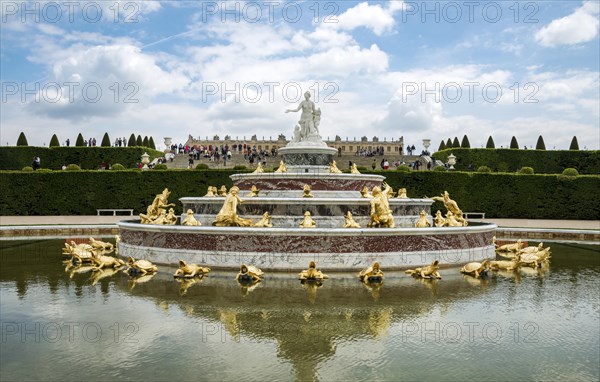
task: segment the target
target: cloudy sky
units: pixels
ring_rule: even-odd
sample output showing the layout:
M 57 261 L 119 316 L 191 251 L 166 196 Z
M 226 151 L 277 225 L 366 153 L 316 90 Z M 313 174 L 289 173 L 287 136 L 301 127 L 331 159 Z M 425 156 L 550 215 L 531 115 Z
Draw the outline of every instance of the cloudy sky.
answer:
M 436 150 L 440 140 L 468 134 L 472 147 L 482 147 L 491 134 L 498 146 L 507 146 L 514 134 L 521 146 L 535 146 L 538 135 L 543 135 L 547 148 L 568 148 L 572 136 L 577 135 L 581 147 L 600 148 L 599 63 L 599 1 L 479 2 L 224 1 L 212 2 L 188 1 L 1 1 L 1 145 L 14 145 L 20 131 L 25 132 L 30 145 L 47 145 L 54 132 L 63 143 L 68 138 L 74 141 L 78 133 L 100 140 L 106 131 L 112 139 L 137 134 L 153 136 L 160 149 L 165 136 L 184 143 L 188 136 L 276 137 L 281 133 L 290 136 L 299 115 L 285 114 L 284 109 L 296 106 L 307 89 L 322 110 L 321 135 L 325 138 L 337 135 L 351 140 L 364 135 L 396 140 L 403 135 L 405 143 L 419 147 L 423 138 L 430 138 Z

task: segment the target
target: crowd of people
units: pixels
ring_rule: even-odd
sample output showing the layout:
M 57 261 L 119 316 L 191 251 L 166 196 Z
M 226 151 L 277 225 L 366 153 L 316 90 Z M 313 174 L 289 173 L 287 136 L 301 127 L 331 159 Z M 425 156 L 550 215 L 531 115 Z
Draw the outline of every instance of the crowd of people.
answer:
M 208 159 L 209 162 L 220 163 L 226 166 L 228 161 L 231 161 L 234 155 L 243 155 L 244 160 L 252 166 L 261 162 L 266 166 L 266 158 L 277 156 L 277 151 L 274 147 L 270 150 L 259 150 L 256 145 L 243 144 L 234 144 L 230 146 L 228 144 L 220 145 L 198 145 L 192 146 L 180 144 L 171 144 L 170 153 L 166 154 L 166 160 L 173 161 L 175 155 L 188 155 L 188 168 L 194 167 L 194 162 L 203 158 Z

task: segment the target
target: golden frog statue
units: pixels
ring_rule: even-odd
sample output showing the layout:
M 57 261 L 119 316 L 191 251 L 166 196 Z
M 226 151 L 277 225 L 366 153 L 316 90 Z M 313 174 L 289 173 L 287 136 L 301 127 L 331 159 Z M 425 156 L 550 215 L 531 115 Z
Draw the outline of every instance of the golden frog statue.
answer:
M 311 189 L 310 185 L 306 184 L 303 187 L 303 193 L 302 197 L 307 198 L 312 198 L 313 196 L 312 192 L 311 194 Z
M 219 190 L 218 195 L 218 196 L 222 197 L 226 197 L 227 195 L 227 187 L 224 185 L 223 184 Z
M 269 228 L 273 226 L 271 222 L 271 217 L 268 211 L 264 213 L 263 216 L 260 221 L 254 224 L 253 226 L 256 227 L 263 227 Z
M 369 190 L 367 186 L 364 186 L 362 190 L 360 191 L 362 199 L 363 198 L 371 198 L 372 196 L 373 195 L 369 194 Z
M 113 252 L 114 248 L 114 247 L 112 243 L 105 242 L 97 240 L 92 237 L 89 238 L 89 243 L 95 251 L 104 251 L 107 253 Z
M 343 228 L 360 228 L 360 226 L 353 218 L 351 211 L 348 211 L 346 215 L 345 216 L 345 222 Z
M 259 191 L 255 185 L 252 185 L 250 192 L 250 194 L 248 194 L 248 197 L 258 197 Z
M 96 266 L 91 270 L 96 271 L 106 268 L 111 268 L 116 269 L 120 268 L 125 265 L 124 261 L 118 258 L 110 256 L 98 255 L 93 256 L 93 262 Z
M 308 270 L 304 270 L 299 273 L 299 279 L 302 280 L 310 280 L 319 281 L 330 278 L 329 277 L 329 276 L 316 269 L 316 264 L 313 260 L 309 264 L 309 268 Z
M 197 276 L 202 276 L 207 274 L 211 271 L 210 268 L 204 267 L 197 264 L 188 264 L 183 260 L 179 260 L 179 267 L 174 274 L 174 278 L 193 278 Z
M 459 222 L 456 218 L 456 217 L 451 211 L 447 211 L 446 216 L 445 222 L 445 226 L 452 227 L 460 227 L 464 226 L 463 223 Z
M 335 159 L 330 165 L 329 172 L 332 173 L 342 173 L 342 171 L 338 169 Z
M 360 174 L 359 170 L 357 168 L 356 163 L 352 163 L 350 170 L 350 173 L 353 174 Z
M 237 205 L 242 203 L 242 201 L 238 195 L 239 189 L 237 186 L 233 186 L 227 194 L 223 205 L 220 211 L 217 215 L 214 222 L 212 224 L 213 226 L 226 227 L 235 226 L 244 227 L 248 227 L 252 225 L 252 220 L 240 218 L 237 214 Z
M 261 163 L 259 162 L 256 169 L 252 172 L 255 173 L 263 173 L 264 171 L 264 169 Z
M 398 198 L 402 198 L 400 199 L 408 198 L 407 193 L 407 192 L 406 188 L 400 188 L 398 191 L 397 199 Z
M 439 260 L 435 260 L 429 265 L 424 267 L 420 267 L 415 269 L 409 269 L 404 272 L 415 277 L 420 277 L 426 279 L 431 279 L 433 278 L 440 279 L 442 278 L 438 271 L 439 269 Z
M 311 217 L 311 215 L 309 211 L 304 212 L 304 216 L 302 222 L 300 223 L 300 227 L 305 228 L 312 228 L 316 227 L 316 223 Z
M 370 222 L 368 223 L 368 227 L 372 227 L 391 228 L 395 227 L 395 224 L 389 204 L 388 197 L 391 187 L 383 182 L 384 188 L 383 192 L 379 186 L 375 186 L 372 191 L 373 197 L 371 201 L 371 205 Z
M 194 212 L 192 209 L 188 209 L 186 213 L 186 217 L 182 223 L 182 225 L 187 226 L 201 226 L 201 224 L 195 217 Z
M 170 208 L 167 215 L 166 216 L 165 220 L 167 225 L 175 225 L 177 221 L 177 216 L 176 216 L 173 208 Z
M 207 190 L 207 194 L 206 192 L 205 197 L 214 197 L 216 196 L 213 190 L 213 186 L 208 186 Z
M 275 173 L 283 173 L 287 172 L 287 168 L 283 160 L 280 160 L 280 162 L 279 166 L 277 170 L 275 170 Z
M 440 210 L 438 210 L 434 219 L 434 225 L 437 227 L 441 227 L 445 226 L 445 220 Z
M 420 214 L 419 218 L 415 224 L 416 229 L 417 228 L 420 228 L 431 227 L 431 224 L 428 219 L 426 213 L 423 209 L 420 213 Z
M 252 282 L 250 283 L 260 282 L 264 277 L 264 272 L 258 268 L 253 266 L 248 266 L 244 264 L 240 265 L 240 270 L 236 276 L 236 280 L 239 282 L 244 283 Z

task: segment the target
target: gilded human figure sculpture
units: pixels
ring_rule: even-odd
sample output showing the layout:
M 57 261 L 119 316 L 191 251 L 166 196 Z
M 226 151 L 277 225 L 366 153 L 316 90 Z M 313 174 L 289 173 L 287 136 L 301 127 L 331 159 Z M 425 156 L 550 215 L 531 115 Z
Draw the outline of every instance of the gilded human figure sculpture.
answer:
M 362 198 L 371 198 L 372 196 L 369 192 L 369 190 L 367 186 L 364 186 L 360 192 Z
M 192 209 L 188 209 L 186 213 L 186 217 L 182 223 L 182 225 L 187 226 L 200 226 L 201 224 L 195 217 L 194 212 Z
M 168 199 L 170 192 L 166 187 L 161 194 L 156 195 L 151 205 L 148 206 L 146 214 L 139 214 L 142 224 L 149 224 L 153 221 L 158 218 L 162 211 L 169 207 L 175 206 L 175 203 L 168 203 Z
M 329 172 L 332 173 L 342 173 L 342 171 L 338 169 L 336 161 L 334 160 L 330 165 Z
M 168 224 L 167 221 L 167 212 L 163 209 L 161 209 L 159 214 L 157 218 L 153 220 L 146 224 L 160 225 L 164 225 Z
M 248 194 L 248 197 L 258 197 L 259 191 L 255 185 L 252 185 L 250 192 L 250 194 Z
M 313 196 L 312 192 L 311 194 L 311 189 L 310 185 L 306 184 L 303 187 L 303 193 L 302 197 L 307 198 L 312 198 Z
M 442 278 L 438 271 L 439 269 L 439 260 L 434 260 L 430 265 L 413 269 L 409 269 L 404 272 L 415 277 L 419 277 L 429 279 L 433 278 L 440 279 Z
M 225 201 L 220 211 L 217 215 L 214 222 L 212 224 L 213 226 L 226 227 L 231 226 L 248 227 L 252 225 L 252 220 L 240 218 L 237 214 L 237 205 L 242 203 L 242 201 L 238 195 L 240 189 L 234 185 L 226 196 Z
M 419 218 L 415 224 L 415 227 L 418 228 L 422 228 L 431 227 L 431 224 L 428 219 L 427 216 L 426 212 L 424 210 L 420 212 L 420 214 Z
M 227 195 L 227 187 L 224 185 L 223 184 L 219 190 L 218 195 L 218 196 L 222 197 L 226 197 Z
M 461 210 L 455 201 L 451 199 L 447 191 L 443 191 L 445 192 L 440 196 L 433 197 L 430 199 L 443 202 L 445 207 L 449 211 L 453 214 L 455 220 L 463 226 L 467 226 L 467 222 L 464 218 Z
M 312 228 L 316 227 L 316 223 L 311 217 L 311 215 L 309 211 L 304 212 L 304 216 L 302 222 L 300 223 L 300 227 L 305 228 Z
M 400 188 L 398 191 L 397 199 L 398 198 L 399 198 L 403 199 L 408 198 L 407 193 L 407 192 L 406 188 Z
M 253 173 L 263 173 L 264 171 L 262 164 L 262 163 L 259 162 L 257 166 L 257 167 Z
M 359 170 L 357 168 L 356 163 L 352 163 L 350 170 L 351 174 L 360 174 Z
M 283 173 L 287 172 L 287 168 L 283 160 L 280 160 L 280 162 L 279 166 L 275 172 L 276 173 Z
M 320 123 L 321 114 L 320 109 L 316 109 L 315 103 L 310 100 L 311 95 L 309 91 L 304 92 L 305 99 L 298 106 L 296 109 L 286 109 L 285 113 L 302 111 L 298 124 L 300 127 L 299 135 L 301 141 L 312 135 L 318 135 L 318 126 Z
M 353 218 L 351 211 L 348 211 L 345 216 L 345 222 L 343 228 L 360 228 L 360 226 Z
M 440 210 L 438 210 L 434 219 L 434 225 L 437 227 L 441 227 L 445 226 L 445 220 Z
M 269 228 L 273 226 L 271 222 L 271 217 L 268 211 L 264 213 L 260 221 L 258 222 L 253 225 L 255 227 L 264 227 Z
M 368 227 L 372 227 L 391 228 L 395 227 L 395 224 L 390 207 L 389 208 L 388 194 L 391 187 L 385 183 L 383 192 L 379 186 L 375 186 L 372 191 L 373 197 L 370 203 L 371 205 L 370 222 L 368 223 Z

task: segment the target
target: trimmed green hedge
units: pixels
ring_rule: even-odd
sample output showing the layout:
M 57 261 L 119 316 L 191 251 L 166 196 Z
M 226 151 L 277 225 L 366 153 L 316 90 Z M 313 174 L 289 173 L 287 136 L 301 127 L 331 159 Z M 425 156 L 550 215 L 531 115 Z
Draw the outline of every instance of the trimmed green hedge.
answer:
M 95 215 L 98 208 L 133 208 L 136 213 L 144 212 L 155 196 L 167 186 L 172 192 L 170 200 L 177 204 L 176 213 L 182 213 L 178 199 L 187 196 L 201 196 L 205 194 L 208 185 L 232 187 L 229 176 L 244 171 L 222 170 L 190 171 L 185 170 L 147 171 L 127 170 L 123 171 L 34 172 L 0 171 L 0 180 L 4 191 L 0 195 L 0 215 Z M 531 175 L 488 173 L 415 171 L 406 173 L 388 171 L 374 172 L 364 172 L 387 176 L 387 182 L 396 190 L 401 187 L 407 188 L 408 196 L 415 198 L 440 195 L 446 189 L 464 212 L 485 212 L 488 218 L 578 219 L 595 220 L 600 217 L 600 200 L 597 196 L 597 191 L 600 187 L 600 176 L 589 176 L 567 177 L 560 175 Z M 444 208 L 441 202 L 433 204 L 433 211 Z
M 534 168 L 537 174 L 560 174 L 566 168 L 575 168 L 582 174 L 600 174 L 600 151 L 546 150 L 482 149 L 451 148 L 434 153 L 433 157 L 445 163 L 451 152 L 457 157 L 456 171 L 466 171 L 471 164 L 473 170 L 481 166 L 487 166 L 496 172 L 515 172 L 525 166 Z
M 63 165 L 74 164 L 78 165 L 83 169 L 99 169 L 102 162 L 107 164 L 120 163 L 126 167 L 130 168 L 141 160 L 141 155 L 146 151 L 150 156 L 151 160 L 157 157 L 164 156 L 162 152 L 144 147 L 37 147 L 0 147 L 0 170 L 19 170 L 26 166 L 31 166 L 34 155 L 41 158 L 41 167 L 56 170 L 60 170 Z

